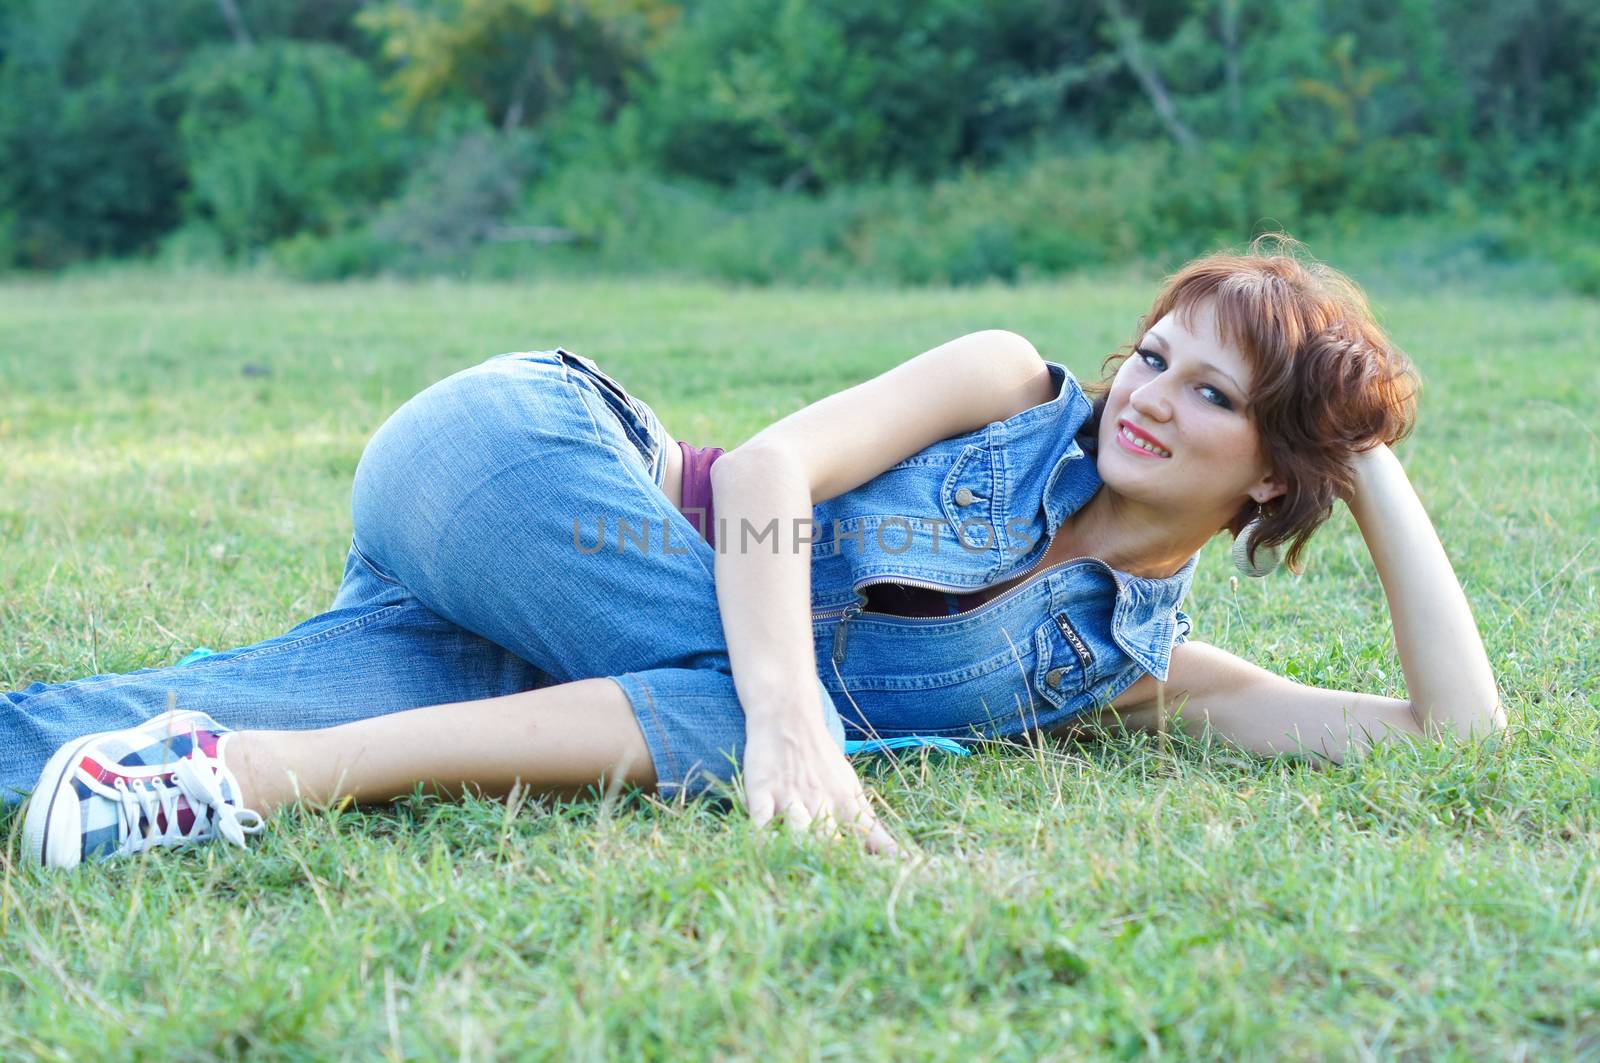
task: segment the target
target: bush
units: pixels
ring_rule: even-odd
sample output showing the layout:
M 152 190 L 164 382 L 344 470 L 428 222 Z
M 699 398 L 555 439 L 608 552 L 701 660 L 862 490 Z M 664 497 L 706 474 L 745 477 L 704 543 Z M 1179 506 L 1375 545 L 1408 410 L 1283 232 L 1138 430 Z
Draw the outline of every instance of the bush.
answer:
M 324 236 L 303 232 L 272 246 L 273 263 L 289 276 L 308 281 L 329 281 L 384 272 L 404 261 L 406 249 L 383 239 L 365 227 Z
M 535 189 L 525 213 L 545 223 L 570 227 L 583 237 L 598 265 L 614 268 L 662 267 L 746 283 L 847 283 L 858 279 L 903 284 L 1015 281 L 1133 258 L 1172 258 L 1251 235 L 1239 183 L 1202 153 L 1180 158 L 1176 149 L 1158 144 L 1110 152 L 1022 157 L 994 170 L 968 170 L 926 186 L 905 178 L 846 186 L 813 197 L 749 184 L 728 190 L 684 179 L 668 180 L 644 172 L 575 167 L 562 170 Z M 1176 182 L 1167 176 L 1182 166 L 1191 179 Z
M 405 144 L 401 134 L 383 122 L 384 97 L 375 77 L 361 61 L 331 44 L 272 41 L 247 49 L 232 47 L 205 50 L 194 57 L 181 78 L 184 106 L 179 128 L 190 177 L 192 214 L 212 224 L 231 253 L 247 252 L 300 232 L 322 237 L 357 225 L 393 190 L 400 174 Z
M 413 168 L 400 194 L 379 207 L 365 224 L 323 235 L 302 232 L 273 246 L 272 259 L 281 270 L 299 279 L 321 281 L 382 272 L 411 275 L 472 268 L 473 255 L 483 243 L 508 235 L 507 219 L 522 200 L 525 177 L 536 168 L 533 136 L 525 131 L 498 133 L 475 119 L 462 123 L 452 121 L 441 129 L 436 143 Z
M 669 172 L 725 184 L 746 179 L 816 188 L 905 170 L 927 176 L 960 155 L 969 119 L 979 101 L 979 55 L 972 43 L 984 25 L 980 10 L 965 0 L 890 0 L 866 5 L 846 0 L 711 0 L 698 4 L 651 62 L 652 82 L 637 89 L 649 134 L 647 160 Z
M 1560 263 L 1563 279 L 1571 290 L 1591 297 L 1600 297 L 1600 248 L 1587 244 L 1573 244 L 1562 253 Z
M 163 265 L 178 269 L 220 269 L 227 265 L 228 255 L 223 239 L 214 227 L 206 222 L 190 221 L 167 234 L 161 240 L 156 258 Z
M 197 22 L 212 14 L 211 5 L 187 0 L 37 0 L 0 9 L 0 198 L 0 243 L 0 266 L 9 260 L 30 267 L 52 268 L 86 257 L 140 251 L 178 222 L 185 177 L 168 83 L 182 61 L 184 44 L 205 37 Z
M 481 127 L 442 140 L 413 170 L 400 196 L 383 207 L 372 221 L 372 231 L 380 241 L 404 247 L 419 256 L 457 255 L 496 235 L 521 198 L 525 182 L 536 169 L 535 139 L 525 131 L 500 132 Z
M 903 197 L 908 208 L 872 223 L 862 238 L 862 258 L 904 282 L 966 284 L 993 278 L 1010 281 L 1120 261 L 1187 255 L 1216 243 L 1240 240 L 1246 233 L 1236 183 L 1197 153 L 1184 156 L 1162 143 L 1112 152 L 1034 156 L 991 171 L 972 171 L 934 185 L 921 203 L 914 194 Z M 1186 179 L 1172 180 L 1169 174 L 1182 171 Z
M 705 239 L 739 215 L 732 199 L 719 190 L 692 180 L 666 178 L 641 168 L 622 168 L 585 162 L 561 168 L 531 190 L 521 215 L 532 223 L 553 225 L 574 232 L 598 266 L 615 269 L 684 269 L 700 273 Z

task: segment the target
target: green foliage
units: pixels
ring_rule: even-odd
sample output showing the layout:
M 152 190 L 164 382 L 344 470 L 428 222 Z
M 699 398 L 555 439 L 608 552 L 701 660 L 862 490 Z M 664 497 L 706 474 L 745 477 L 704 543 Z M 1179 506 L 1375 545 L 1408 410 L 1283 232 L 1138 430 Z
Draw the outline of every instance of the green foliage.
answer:
M 308 281 L 327 281 L 374 274 L 398 265 L 407 249 L 382 238 L 366 226 L 322 235 L 302 231 L 273 245 L 272 260 L 288 276 Z
M 1569 288 L 1576 292 L 1595 297 L 1600 297 L 1600 249 L 1591 242 L 1580 242 L 1567 247 L 1561 257 L 1563 277 Z
M 82 257 L 138 251 L 178 221 L 185 176 L 167 84 L 192 41 L 205 39 L 212 7 L 201 0 L 35 0 L 0 10 L 0 256 L 0 266 L 9 260 L 30 267 L 55 267 Z
M 356 23 L 356 16 L 368 4 L 368 0 L 232 0 L 243 30 L 254 43 L 283 39 L 323 42 L 336 45 L 369 61 L 374 58 L 372 40 Z M 209 0 L 209 5 L 221 15 L 223 0 Z
M 385 102 L 370 69 L 345 51 L 328 44 L 279 41 L 251 47 L 221 47 L 197 53 L 181 77 L 185 105 L 179 127 L 191 181 L 195 213 L 213 224 L 231 251 L 248 250 L 296 233 L 325 234 L 356 224 L 392 189 L 400 171 L 402 142 L 398 133 L 378 119 Z
M 455 254 L 500 234 L 501 223 L 517 207 L 526 179 L 536 166 L 535 139 L 524 130 L 504 134 L 480 127 L 441 141 L 408 176 L 402 194 L 384 206 L 370 223 L 375 235 L 424 255 Z
M 358 21 L 381 41 L 383 55 L 395 64 L 391 82 L 403 110 L 411 111 L 442 100 L 468 99 L 483 107 L 485 119 L 506 129 L 535 124 L 568 100 L 581 84 L 598 88 L 618 99 L 625 79 L 678 16 L 678 6 L 668 0 L 431 0 L 425 3 L 389 2 L 363 11 Z
M 888 218 L 866 242 L 867 261 L 894 262 L 900 280 L 915 283 L 972 283 L 992 277 L 1012 281 L 1133 259 L 1192 254 L 1211 244 L 1237 238 L 1240 207 L 1227 176 L 1203 157 L 1190 157 L 1170 145 L 1158 143 L 1118 150 L 1047 156 L 936 183 L 925 201 Z M 1168 176 L 1181 168 L 1189 177 L 1181 182 Z
M 521 230 L 505 223 L 521 200 L 524 180 L 537 168 L 536 139 L 525 130 L 500 133 L 471 122 L 461 131 L 442 136 L 407 176 L 400 193 L 379 207 L 363 225 L 323 236 L 303 231 L 273 247 L 273 260 L 291 276 L 308 280 L 325 280 L 383 272 L 411 274 L 454 268 L 485 242 L 516 238 Z
M 754 180 L 790 188 L 828 189 L 850 181 L 884 179 L 899 172 L 927 180 L 963 159 L 986 160 L 1057 118 L 1062 87 L 1048 81 L 1084 51 L 1081 17 L 1044 0 L 974 3 L 964 0 L 884 0 L 866 5 L 845 0 L 706 0 L 695 7 L 650 62 L 649 77 L 636 80 L 634 96 L 641 134 L 642 162 L 670 172 L 727 185 Z
M 692 181 L 661 179 L 644 170 L 567 169 L 538 187 L 529 207 L 533 218 L 576 231 L 603 262 L 621 269 L 668 263 L 673 269 L 747 283 L 794 282 L 836 284 L 862 280 L 903 284 L 971 284 L 991 279 L 1020 280 L 1137 258 L 1193 253 L 1248 229 L 1239 191 L 1219 164 L 1158 143 L 1124 150 L 1017 158 L 995 168 L 966 170 L 924 186 L 906 178 L 845 185 L 815 197 L 801 197 L 749 184 L 731 191 Z M 1165 176 L 1181 165 L 1194 179 L 1176 183 Z
M 243 256 L 294 237 L 275 257 L 309 276 L 352 270 L 546 267 L 692 269 L 748 281 L 866 277 L 937 281 L 1009 279 L 1246 236 L 1259 228 L 1423 214 L 1495 225 L 1501 216 L 1564 239 L 1507 243 L 1563 266 L 1566 283 L 1587 286 L 1578 234 L 1600 227 L 1600 14 L 1592 0 L 1410 0 L 1345 6 L 1314 0 L 1099 0 L 693 0 L 169 0 L 0 0 L 0 262 L 50 268 L 91 256 L 138 254 L 160 243 L 168 257 Z M 586 237 L 559 249 L 509 238 L 561 225 Z
M 869 5 L 842 0 L 711 0 L 698 6 L 651 66 L 657 81 L 644 104 L 653 153 L 668 170 L 725 183 L 743 175 L 782 183 L 830 186 L 849 179 L 878 177 L 902 166 L 926 174 L 959 155 L 979 57 L 970 42 L 981 21 L 981 10 L 964 0 L 889 0 Z

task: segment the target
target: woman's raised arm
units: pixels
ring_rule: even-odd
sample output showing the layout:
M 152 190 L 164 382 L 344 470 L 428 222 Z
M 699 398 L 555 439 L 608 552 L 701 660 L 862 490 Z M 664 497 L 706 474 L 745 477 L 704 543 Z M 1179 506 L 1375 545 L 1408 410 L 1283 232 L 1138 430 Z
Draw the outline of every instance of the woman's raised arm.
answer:
M 1268 672 L 1226 652 L 1202 643 L 1186 643 L 1174 649 L 1164 698 L 1159 699 L 1155 681 L 1147 675 L 1116 701 L 1115 716 L 1131 728 L 1156 726 L 1163 703 L 1168 714 L 1177 711 L 1184 731 L 1199 734 L 1207 724 L 1225 739 L 1252 752 L 1273 753 L 1307 750 L 1341 761 L 1346 750 L 1399 734 L 1416 737 L 1452 732 L 1463 737 L 1486 735 L 1507 725 L 1491 667 L 1471 610 L 1435 530 L 1396 456 L 1381 444 L 1352 459 L 1353 489 L 1348 502 L 1370 552 L 1389 603 L 1397 651 L 1410 697 L 1407 701 L 1366 693 L 1309 687 Z

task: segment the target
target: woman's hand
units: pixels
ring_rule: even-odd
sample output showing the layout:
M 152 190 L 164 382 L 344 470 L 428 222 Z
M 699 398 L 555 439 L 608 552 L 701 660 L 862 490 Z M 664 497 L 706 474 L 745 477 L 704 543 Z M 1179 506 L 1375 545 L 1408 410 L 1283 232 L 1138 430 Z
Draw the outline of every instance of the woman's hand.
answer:
M 871 852 L 898 856 L 900 847 L 878 822 L 856 773 L 825 727 L 793 718 L 763 723 L 748 722 L 743 767 L 747 805 L 754 824 L 761 826 L 778 816 L 793 829 L 804 830 L 820 824 L 857 833 Z

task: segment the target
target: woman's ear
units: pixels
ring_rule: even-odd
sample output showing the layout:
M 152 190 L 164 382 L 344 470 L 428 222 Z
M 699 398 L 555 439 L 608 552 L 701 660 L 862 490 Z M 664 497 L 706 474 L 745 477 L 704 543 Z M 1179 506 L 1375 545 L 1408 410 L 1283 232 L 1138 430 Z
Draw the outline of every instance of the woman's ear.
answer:
M 1272 474 L 1268 474 L 1249 488 L 1248 493 L 1251 499 L 1258 504 L 1262 505 L 1287 493 L 1287 484 Z

